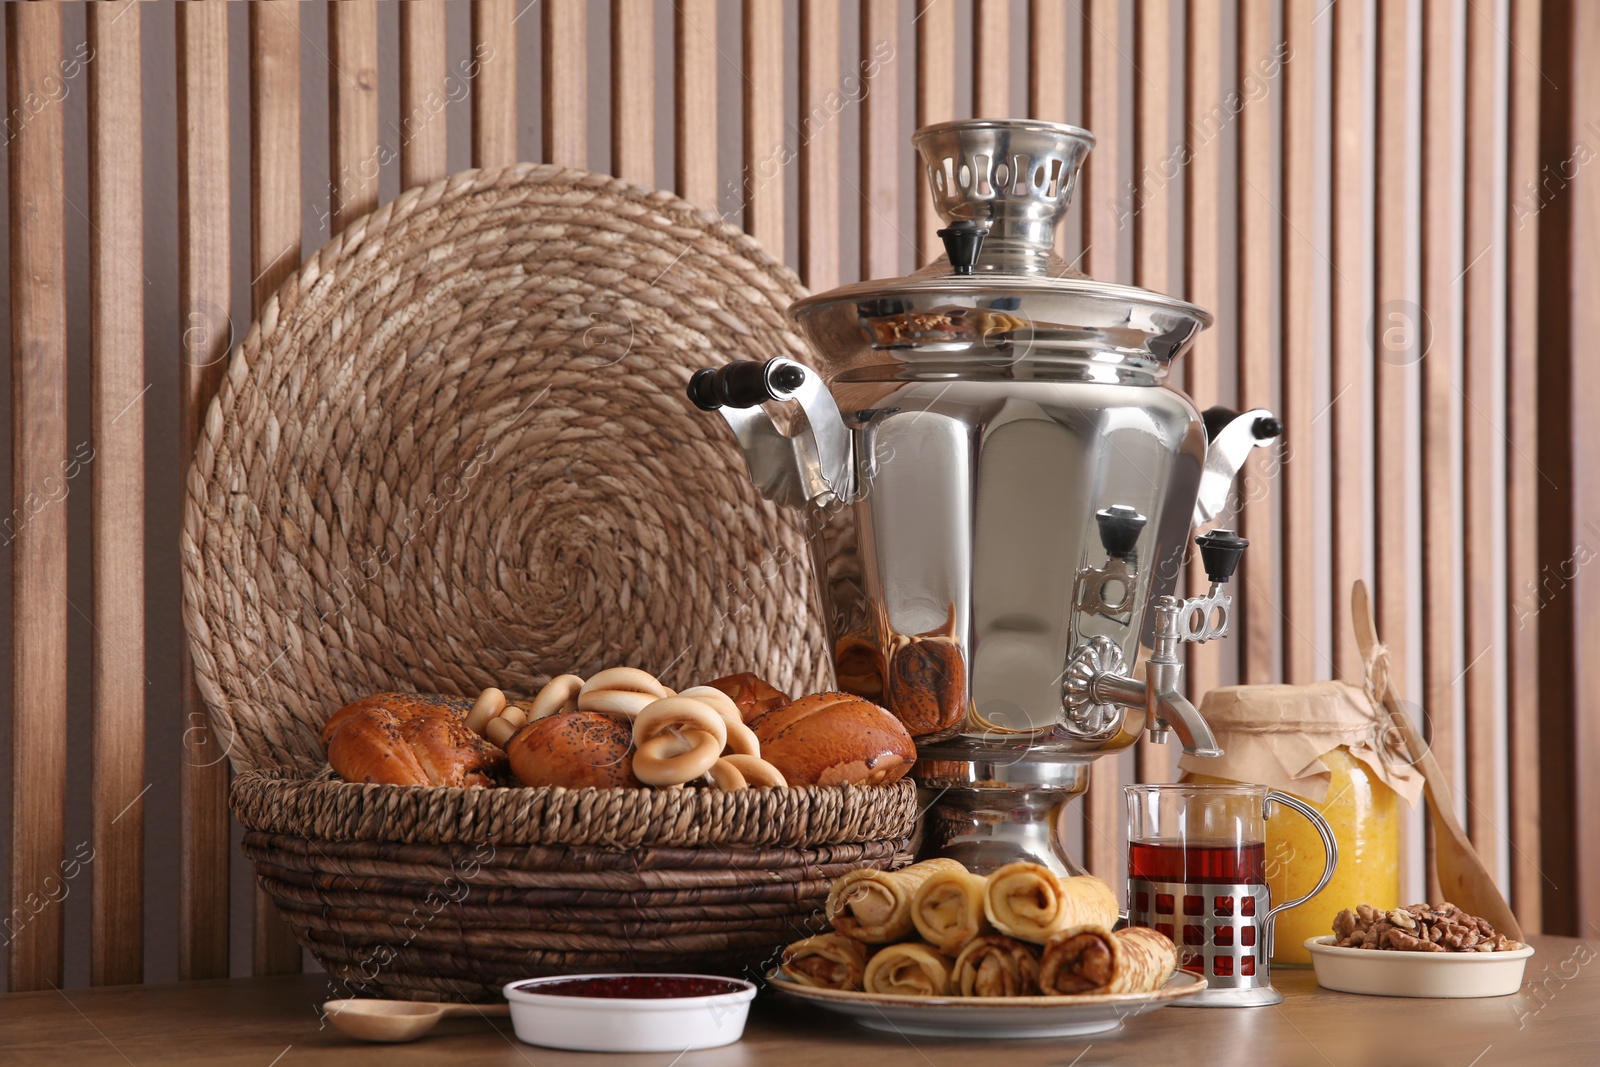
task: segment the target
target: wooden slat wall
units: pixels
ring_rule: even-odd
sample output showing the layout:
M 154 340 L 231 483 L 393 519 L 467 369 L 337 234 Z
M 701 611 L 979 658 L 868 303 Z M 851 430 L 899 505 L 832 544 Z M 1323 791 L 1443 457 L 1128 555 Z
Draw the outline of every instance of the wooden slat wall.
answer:
M 717 114 L 718 31 L 715 0 L 677 0 L 674 17 L 675 93 L 675 186 L 677 194 L 712 213 L 718 211 L 717 160 L 717 124 L 706 119 Z
M 595 109 L 605 110 L 613 173 L 642 185 L 669 184 L 656 152 L 671 143 L 671 185 L 702 208 L 723 211 L 820 289 L 867 276 L 897 275 L 940 252 L 901 106 L 921 124 L 981 113 L 1086 124 L 1099 138 L 1062 241 L 1091 275 L 1189 296 L 1219 316 L 1177 375 L 1200 406 L 1224 401 L 1273 407 L 1288 425 L 1279 463 L 1257 454 L 1242 526 L 1254 544 L 1237 586 L 1237 628 L 1230 644 L 1192 650 L 1191 695 L 1221 683 L 1359 676 L 1346 599 L 1354 577 L 1377 579 L 1382 628 L 1446 767 L 1459 767 L 1463 811 L 1476 845 L 1504 875 L 1526 928 L 1600 922 L 1600 826 L 1590 806 L 1554 812 L 1589 791 L 1578 762 L 1596 741 L 1581 708 L 1594 683 L 1593 574 L 1573 561 L 1593 551 L 1595 421 L 1581 414 L 1595 374 L 1574 343 L 1594 335 L 1600 180 L 1586 169 L 1556 185 L 1600 93 L 1587 60 L 1600 20 L 1585 4 L 1423 2 L 1419 25 L 1401 0 L 1085 0 L 1078 4 L 1007 0 L 744 0 L 680 0 L 670 12 L 650 0 L 542 0 L 536 25 L 518 0 L 473 0 L 469 39 L 448 47 L 446 5 L 432 0 L 142 6 L 118 0 L 64 25 L 57 5 L 9 5 L 5 11 L 12 394 L 10 809 L 5 951 L 9 988 L 229 973 L 227 744 L 208 728 L 184 649 L 177 678 L 146 677 L 146 648 L 179 639 L 175 621 L 149 616 L 142 560 L 171 547 L 145 544 L 147 424 L 175 417 L 185 463 L 233 342 L 234 228 L 248 217 L 250 296 L 257 309 L 302 262 L 304 138 L 327 137 L 331 233 L 375 207 L 390 158 L 405 190 L 449 173 L 448 114 L 470 119 L 470 162 L 494 167 L 518 160 L 518 115 L 540 115 L 541 160 L 585 167 Z M 153 20 L 174 18 L 178 190 L 176 232 L 147 229 L 140 157 L 158 100 L 145 95 Z M 92 554 L 92 729 L 85 771 L 69 763 L 66 742 L 68 517 Z M 1084 807 L 1084 861 L 1114 876 L 1122 834 L 1119 773 L 1166 779 L 1172 752 L 1141 745 L 1136 759 L 1098 765 Z M 94 855 L 87 959 L 63 959 L 63 909 L 30 910 L 76 857 L 65 835 L 70 795 L 84 795 Z M 93 490 L 30 512 L 68 465 L 69 300 L 85 307 Z M 176 248 L 181 355 L 178 395 L 149 392 L 146 250 Z M 158 699 L 180 706 L 177 856 L 145 826 L 146 744 Z M 177 900 L 176 975 L 151 974 L 142 887 L 161 866 L 176 870 Z M 249 954 L 256 972 L 298 970 L 301 954 L 258 895 Z M 65 248 L 72 166 L 88 166 L 84 248 Z M 74 133 L 49 79 L 84 79 L 88 127 Z M 1383 329 L 1428 327 L 1427 355 L 1388 350 Z M 470 106 L 441 106 L 461 76 L 449 60 L 468 46 Z M 301 114 L 302 79 L 327 79 L 328 114 Z M 249 160 L 230 153 L 229 125 L 248 107 Z M 247 42 L 248 100 L 229 96 L 238 44 Z M 517 36 L 540 41 L 540 73 L 517 70 Z M 379 28 L 388 7 L 400 30 L 390 73 Z M 398 82 L 393 123 L 379 123 L 385 73 Z M 605 65 L 610 100 L 590 99 L 589 63 Z M 1413 321 L 1385 321 L 1377 312 L 1393 301 L 1416 301 Z M 673 92 L 674 129 L 656 127 L 659 93 Z M 741 144 L 719 160 L 719 130 L 736 120 Z M 835 112 L 835 92 L 859 113 L 859 139 Z M 248 165 L 250 198 L 235 204 L 229 177 Z M 859 199 L 859 238 L 839 226 L 850 197 Z M 301 31 L 327 20 L 325 52 Z M 1013 99 L 1016 64 L 1026 64 L 1026 96 Z M 906 196 L 917 204 L 913 229 L 899 225 Z M 1407 191 L 1421 187 L 1420 214 L 1406 215 Z M 80 260 L 89 289 L 69 295 Z M 1420 114 L 1421 145 L 1405 140 Z
M 612 0 L 612 172 L 623 180 L 648 187 L 655 186 L 654 57 L 654 6 L 651 0 Z M 509 103 L 514 116 L 514 79 L 510 82 L 513 98 Z M 516 156 L 513 141 L 510 156 L 503 162 L 512 162 Z
M 1284 437 L 1281 462 L 1276 469 L 1282 508 L 1281 681 L 1304 685 L 1328 674 L 1327 659 L 1317 656 L 1317 625 L 1326 608 L 1319 609 L 1314 569 L 1309 564 L 1316 556 L 1317 494 L 1324 489 L 1314 467 L 1316 377 L 1326 372 L 1317 355 L 1317 268 L 1325 254 L 1316 242 L 1315 137 L 1319 116 L 1316 98 L 1315 14 L 1307 4 L 1289 3 L 1282 9 L 1285 55 L 1281 84 L 1283 105 L 1279 155 L 1282 195 L 1281 230 L 1281 333 L 1280 364 Z
M 1114 281 L 1127 281 L 1119 250 L 1119 220 L 1115 206 L 1120 186 L 1119 173 L 1123 62 L 1118 42 L 1121 35 L 1121 6 L 1118 0 L 1090 0 L 1083 4 L 1083 125 L 1096 134 L 1096 145 L 1084 165 L 1077 197 L 1077 213 L 1083 221 L 1083 252 L 1079 267 L 1093 277 Z M 1092 873 L 1116 885 L 1121 884 L 1118 869 L 1124 862 L 1122 846 L 1126 816 L 1120 780 L 1121 759 L 1105 759 L 1094 769 L 1084 801 L 1085 820 L 1083 865 Z
M 1423 619 L 1423 699 L 1429 739 L 1447 773 L 1452 773 L 1455 748 L 1454 690 L 1460 668 L 1456 663 L 1456 640 L 1459 628 L 1455 591 L 1455 543 L 1459 523 L 1454 480 L 1455 428 L 1458 408 L 1457 337 L 1455 318 L 1443 311 L 1453 305 L 1453 280 L 1460 268 L 1454 233 L 1460 204 L 1451 193 L 1456 170 L 1449 129 L 1442 123 L 1424 123 L 1421 151 L 1422 182 L 1433 194 L 1423 199 L 1421 224 L 1422 306 L 1431 310 L 1432 352 L 1422 363 L 1422 461 L 1423 531 L 1429 550 L 1423 557 L 1423 598 L 1429 609 Z M 1446 0 L 1428 0 L 1423 9 L 1422 108 L 1447 107 L 1455 92 L 1451 66 L 1454 7 Z M 1429 827 L 1425 847 L 1430 864 L 1436 846 Z M 1436 899 L 1436 883 L 1430 879 L 1428 899 Z
M 435 0 L 399 0 L 400 32 L 399 53 L 400 75 L 400 153 L 401 183 L 404 189 L 424 185 L 445 176 L 448 168 L 448 109 L 436 106 L 435 101 L 446 98 L 445 82 L 447 70 L 446 7 Z M 545 4 L 547 15 L 553 5 Z
M 784 12 L 781 6 L 754 0 L 746 0 L 743 11 L 744 115 L 744 166 L 742 190 L 745 230 L 779 257 L 784 258 L 786 231 L 782 164 L 787 151 L 783 101 L 785 55 L 784 40 Z
M 182 331 L 179 405 L 181 462 L 189 462 L 202 424 L 204 410 L 221 379 L 233 333 L 231 320 L 232 272 L 228 235 L 231 220 L 228 51 L 228 5 L 224 3 L 178 4 L 175 12 L 177 63 L 179 321 Z M 184 980 L 225 977 L 229 974 L 229 819 L 226 807 L 228 768 L 224 745 L 212 729 L 194 680 L 187 642 L 180 641 L 180 691 L 183 729 L 180 758 L 180 818 L 178 976 Z
M 294 0 L 257 0 L 249 9 L 250 75 L 250 131 L 252 308 L 259 315 L 266 302 L 299 269 L 301 246 L 301 57 L 300 4 Z M 254 894 L 253 971 L 257 974 L 291 973 L 300 970 L 302 952 L 285 925 L 276 915 L 270 898 L 257 887 Z
M 371 212 L 378 204 L 381 153 L 379 135 L 378 61 L 378 21 L 376 0 L 354 0 L 328 5 L 330 174 L 330 215 L 335 233 L 349 221 Z
M 90 237 L 93 439 L 97 467 L 92 500 L 94 596 L 92 760 L 92 812 L 95 861 L 91 926 L 91 980 L 97 984 L 132 984 L 143 980 L 143 828 L 145 695 L 144 556 L 145 464 L 144 441 L 144 328 L 141 21 L 136 0 L 90 5 L 87 14 L 87 37 L 95 59 L 89 65 Z
M 67 535 L 67 504 L 61 481 L 67 470 L 67 309 L 66 305 L 64 116 L 62 107 L 32 108 L 29 100 L 49 100 L 58 96 L 62 70 L 61 9 L 51 3 L 6 6 L 7 115 L 30 114 L 28 121 L 8 124 L 12 410 L 12 505 L 7 525 L 12 571 L 12 616 L 10 902 L 7 908 L 10 989 L 40 989 L 62 981 L 63 883 L 67 781 Z M 34 910 L 33 901 L 56 902 Z
M 498 167 L 515 163 L 518 157 L 517 133 L 516 6 L 514 0 L 473 0 L 471 23 L 473 62 L 477 65 L 471 94 L 472 114 L 472 162 L 475 167 Z M 634 19 L 624 18 L 619 25 L 628 31 L 617 33 L 617 40 L 630 40 L 642 17 L 645 33 L 649 27 L 649 10 L 647 5 L 643 12 L 628 12 Z M 629 163 L 637 167 L 634 157 L 627 156 Z M 648 65 L 641 76 L 648 78 Z M 644 59 L 647 65 L 650 56 L 647 51 Z
M 1273 275 L 1278 212 L 1271 198 L 1274 166 L 1272 100 L 1264 73 L 1274 54 L 1271 0 L 1241 0 L 1238 9 L 1236 83 L 1243 103 L 1239 116 L 1236 204 L 1238 234 L 1237 267 L 1237 410 L 1262 407 L 1281 412 L 1273 381 L 1278 339 L 1273 334 L 1273 305 L 1277 298 Z M 1251 544 L 1233 586 L 1242 626 L 1234 630 L 1239 680 L 1249 685 L 1276 682 L 1279 627 L 1274 505 L 1277 487 L 1266 480 L 1271 474 L 1257 459 L 1244 472 L 1247 506 L 1242 509 L 1238 526 Z
M 1520 193 L 1536 186 L 1539 173 L 1540 6 L 1536 0 L 1512 0 L 1508 33 L 1507 210 L 1505 214 L 1506 272 L 1506 351 L 1504 357 L 1506 421 L 1506 599 L 1507 669 L 1506 674 L 1507 764 L 1512 769 L 1539 767 L 1539 656 L 1540 616 L 1527 591 L 1536 588 L 1540 571 L 1538 506 L 1540 473 L 1537 465 L 1540 392 L 1538 365 L 1538 230 Z M 1510 775 L 1511 892 L 1524 927 L 1540 928 L 1543 916 L 1540 823 L 1540 782 L 1537 774 L 1514 770 Z

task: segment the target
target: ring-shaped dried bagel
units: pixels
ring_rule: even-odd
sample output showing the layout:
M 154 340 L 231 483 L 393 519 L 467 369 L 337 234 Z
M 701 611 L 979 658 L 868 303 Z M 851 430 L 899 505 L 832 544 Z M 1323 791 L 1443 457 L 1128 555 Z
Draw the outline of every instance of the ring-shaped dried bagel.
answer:
M 699 700 L 718 713 L 723 719 L 728 732 L 728 737 L 724 754 L 760 755 L 760 742 L 754 732 L 745 723 L 738 705 L 723 692 L 708 686 L 698 686 L 678 692 L 677 696 Z
M 758 756 L 745 754 L 724 755 L 717 763 L 732 766 L 740 772 L 747 784 L 752 787 L 768 787 L 785 788 L 788 784 L 781 771 Z
M 578 696 L 585 683 L 584 678 L 571 674 L 562 674 L 554 677 L 542 688 L 527 709 L 528 721 L 535 721 L 549 715 L 578 710 Z
M 723 691 L 710 686 L 701 685 L 680 691 L 676 695 L 698 699 L 723 715 L 725 719 L 730 715 L 737 718 L 742 722 L 742 716 L 738 704 Z
M 717 712 L 694 698 L 668 697 L 656 701 L 639 713 L 632 724 L 635 745 L 634 774 L 642 783 L 659 786 L 682 784 L 704 775 L 720 757 L 727 740 L 726 724 Z
M 506 707 L 508 700 L 504 692 L 497 688 L 489 687 L 481 692 L 465 720 L 466 727 L 480 736 L 485 736 L 486 725 Z
M 582 686 L 577 697 L 577 709 L 623 716 L 631 720 L 653 701 L 671 696 L 673 692 L 646 671 L 630 667 L 617 667 L 603 670 L 588 679 Z
M 705 776 L 711 786 L 723 791 L 738 791 L 748 787 L 747 781 L 738 767 L 731 763 L 724 757 L 715 762 Z

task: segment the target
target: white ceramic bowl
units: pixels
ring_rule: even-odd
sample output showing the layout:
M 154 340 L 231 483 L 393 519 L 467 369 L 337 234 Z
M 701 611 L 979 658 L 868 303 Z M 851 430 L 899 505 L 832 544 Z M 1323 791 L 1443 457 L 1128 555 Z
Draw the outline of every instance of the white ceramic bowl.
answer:
M 1465 998 L 1513 995 L 1521 986 L 1527 959 L 1535 953 L 1532 947 L 1492 953 L 1462 952 L 1413 952 L 1348 948 L 1335 946 L 1331 935 L 1306 940 L 1318 982 L 1325 989 L 1370 995 L 1441 998 Z
M 536 978 L 509 983 L 502 989 L 510 1007 L 516 1037 L 527 1043 L 551 1048 L 603 1052 L 680 1052 L 728 1045 L 740 1039 L 756 988 L 751 982 L 739 979 L 685 974 L 608 974 Z M 679 988 L 677 994 L 663 991 L 675 983 Z M 707 991 L 696 994 L 695 986 Z

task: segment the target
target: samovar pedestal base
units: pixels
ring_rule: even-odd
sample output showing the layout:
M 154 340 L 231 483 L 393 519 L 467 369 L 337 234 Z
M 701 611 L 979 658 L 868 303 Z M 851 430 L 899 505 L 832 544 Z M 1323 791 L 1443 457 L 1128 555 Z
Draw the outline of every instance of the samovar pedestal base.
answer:
M 975 873 L 987 874 L 1010 862 L 1029 861 L 1041 864 L 1066 877 L 1086 873 L 1066 849 L 1065 820 L 1070 801 L 1087 790 L 1090 760 L 1075 756 L 1052 759 L 1049 752 L 985 751 L 956 742 L 923 747 L 913 771 L 925 815 L 917 858 L 946 857 L 956 859 Z

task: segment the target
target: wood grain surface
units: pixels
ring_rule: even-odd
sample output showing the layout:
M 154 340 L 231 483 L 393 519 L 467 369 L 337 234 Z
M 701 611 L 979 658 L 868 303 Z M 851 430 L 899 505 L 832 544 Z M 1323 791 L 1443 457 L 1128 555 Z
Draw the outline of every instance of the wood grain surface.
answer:
M 8 115 L 26 115 L 26 122 L 8 118 L 11 354 L 11 476 L 14 501 L 5 532 L 11 558 L 11 713 L 8 945 L 11 989 L 40 989 L 63 981 L 63 901 L 67 893 L 65 825 L 68 755 L 66 730 L 68 673 L 67 500 L 71 472 L 67 420 L 67 320 L 65 244 L 65 117 L 59 88 L 63 59 L 60 7 L 52 4 L 11 4 L 5 8 Z
M 517 138 L 518 123 L 517 32 L 516 18 L 518 6 L 514 0 L 473 0 L 471 19 L 472 57 L 468 67 L 476 71 L 472 84 L 472 162 L 475 167 L 501 167 L 517 162 L 519 158 Z M 645 85 L 649 83 L 650 68 L 646 67 L 639 75 Z M 623 19 L 621 26 L 635 25 L 631 20 Z
M 205 410 L 220 381 L 235 332 L 230 310 L 232 294 L 229 111 L 227 4 L 176 5 L 178 126 L 180 130 L 178 168 L 178 236 L 179 320 L 182 330 L 180 385 L 180 446 L 184 465 L 192 457 Z M 178 973 L 181 979 L 222 978 L 229 974 L 229 818 L 227 810 L 228 766 L 224 740 L 213 730 L 194 679 L 187 640 L 180 642 L 181 709 Z
M 400 0 L 399 58 L 400 150 L 401 188 L 421 186 L 445 176 L 448 170 L 448 110 L 445 104 L 447 67 L 446 8 L 435 0 Z
M 300 266 L 302 217 L 301 152 L 301 8 L 295 0 L 262 0 L 249 8 L 251 151 L 251 300 L 257 316 L 268 300 Z M 253 972 L 258 975 L 288 973 L 301 969 L 301 950 L 265 893 L 256 887 L 253 892 Z
M 144 230 L 141 71 L 142 20 L 136 3 L 121 0 L 89 7 L 86 33 L 95 58 L 89 67 L 90 235 L 91 330 L 93 351 L 92 420 L 96 465 L 91 504 L 93 511 L 94 620 L 92 758 L 94 876 L 91 930 L 91 980 L 96 984 L 123 984 L 143 981 L 145 728 L 147 678 L 145 671 L 145 397 L 149 387 L 144 368 Z
M 1273 1064 L 1524 1064 L 1588 1066 L 1600 1037 L 1600 1020 L 1591 1009 L 1600 991 L 1591 942 L 1537 937 L 1523 992 L 1503 998 L 1423 1001 L 1321 991 L 1309 970 L 1278 970 L 1273 983 L 1286 997 L 1280 1006 L 1250 1010 L 1165 1009 L 1129 1018 L 1116 1033 L 1035 1040 L 962 1041 L 873 1031 L 771 992 L 758 996 L 738 1044 L 680 1055 L 683 1064 L 780 1066 L 868 1062 L 886 1067 L 958 1067 L 975 1062 L 1062 1067 L 1073 1062 L 1122 1065 L 1198 1062 L 1201 1058 Z M 627 1067 L 663 1067 L 679 1053 L 596 1054 L 531 1047 L 516 1041 L 509 1019 L 484 1017 L 447 1020 L 428 1036 L 413 1044 L 371 1045 L 346 1037 L 321 1020 L 319 1006 L 329 995 L 326 977 L 308 975 L 156 986 L 18 994 L 0 998 L 0 1048 L 22 1063 L 63 1061 L 90 1067 L 131 1063 L 206 1064 L 336 1063 L 353 1067 L 402 1067 L 448 1063 L 543 1067 L 603 1063 Z M 197 1020 L 227 1020 L 227 1026 L 196 1025 Z

